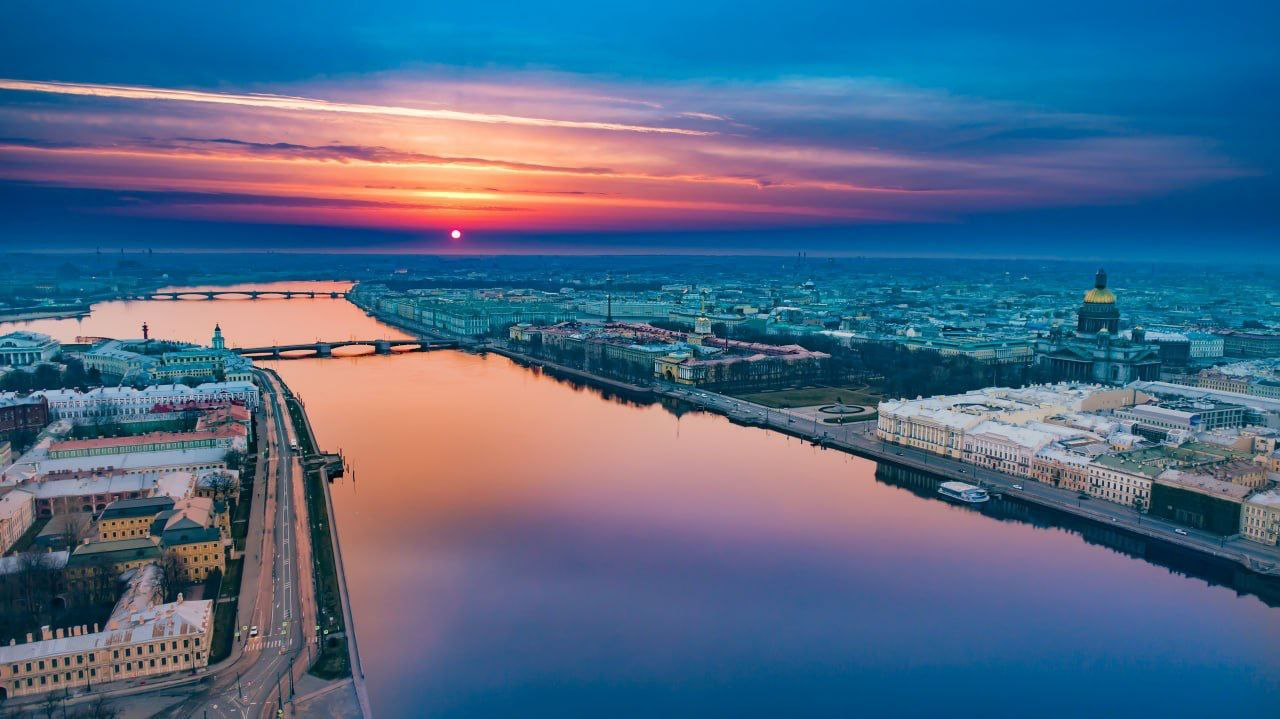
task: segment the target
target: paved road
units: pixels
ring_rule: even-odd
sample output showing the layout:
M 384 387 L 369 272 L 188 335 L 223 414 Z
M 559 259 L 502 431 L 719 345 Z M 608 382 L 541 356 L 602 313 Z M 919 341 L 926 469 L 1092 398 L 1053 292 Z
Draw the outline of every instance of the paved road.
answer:
M 188 700 L 164 714 L 173 717 L 245 718 L 274 716 L 282 706 L 288 713 L 294 678 L 306 669 L 315 637 L 309 537 L 305 527 L 301 464 L 291 448 L 296 442 L 280 388 L 271 375 L 263 373 L 264 428 L 258 441 L 265 446 L 267 459 L 259 471 L 262 513 L 256 524 L 251 517 L 237 629 L 241 632 L 232 656 L 209 671 L 215 678 Z M 251 627 L 258 627 L 258 637 L 249 636 Z

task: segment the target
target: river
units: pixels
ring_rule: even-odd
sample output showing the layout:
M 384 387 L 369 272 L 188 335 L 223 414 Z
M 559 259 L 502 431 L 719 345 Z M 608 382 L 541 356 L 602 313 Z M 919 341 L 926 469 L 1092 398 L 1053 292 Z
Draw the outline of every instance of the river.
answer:
M 378 717 L 617 716 L 1274 716 L 1280 704 L 1280 615 L 1275 584 L 1119 533 L 1011 502 L 993 502 L 981 511 L 937 500 L 928 479 L 705 414 L 630 403 L 524 369 L 500 357 L 451 352 L 269 362 L 305 401 L 323 448 L 344 451 L 355 471 L 333 487 L 357 630 L 374 712 Z M 78 336 L 138 336 L 145 320 L 153 336 L 206 342 L 217 321 L 233 347 L 293 341 L 404 336 L 341 300 L 100 303 L 88 318 L 7 324 L 71 340 Z M 296 289 L 343 289 L 327 283 L 280 283 Z

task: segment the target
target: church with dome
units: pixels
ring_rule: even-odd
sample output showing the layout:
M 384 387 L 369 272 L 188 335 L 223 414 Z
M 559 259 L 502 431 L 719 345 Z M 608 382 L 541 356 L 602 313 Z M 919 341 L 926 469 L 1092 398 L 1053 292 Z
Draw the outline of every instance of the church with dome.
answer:
M 1107 287 L 1107 273 L 1100 268 L 1095 277 L 1094 287 L 1086 292 L 1078 312 L 1075 334 L 1068 334 L 1055 324 L 1046 337 L 1037 338 L 1034 362 L 1048 381 L 1074 381 L 1121 385 L 1134 381 L 1159 379 L 1161 363 L 1158 345 L 1145 342 L 1142 327 L 1133 327 L 1130 340 L 1120 337 L 1120 315 L 1114 292 Z

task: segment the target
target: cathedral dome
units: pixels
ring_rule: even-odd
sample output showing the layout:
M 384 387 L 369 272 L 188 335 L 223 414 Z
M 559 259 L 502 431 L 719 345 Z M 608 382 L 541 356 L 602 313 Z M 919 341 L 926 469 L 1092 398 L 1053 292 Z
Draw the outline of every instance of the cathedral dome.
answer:
M 1084 294 L 1084 302 L 1090 304 L 1114 304 L 1116 300 L 1114 293 L 1106 288 L 1107 280 L 1105 270 L 1099 269 L 1095 277 L 1095 287 Z
M 1115 304 L 1115 296 L 1113 292 L 1105 288 L 1094 288 L 1085 293 L 1084 298 L 1084 303 L 1097 304 Z

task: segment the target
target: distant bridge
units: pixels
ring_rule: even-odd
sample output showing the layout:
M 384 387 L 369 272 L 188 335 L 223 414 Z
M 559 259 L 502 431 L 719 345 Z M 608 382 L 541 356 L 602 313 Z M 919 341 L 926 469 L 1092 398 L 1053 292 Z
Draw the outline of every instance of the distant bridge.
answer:
M 391 354 L 397 352 L 422 352 L 435 350 L 456 348 L 458 343 L 451 341 L 416 339 L 373 339 L 369 340 L 319 341 L 312 343 L 305 343 L 246 348 L 235 348 L 230 351 L 252 359 L 295 359 L 315 357 L 331 357 L 334 349 L 356 346 L 372 347 L 375 354 Z
M 281 290 L 219 290 L 209 291 L 197 290 L 185 291 L 153 292 L 133 297 L 130 299 L 148 301 L 211 300 L 225 299 L 232 300 L 285 299 L 345 298 L 348 293 L 341 291 Z

